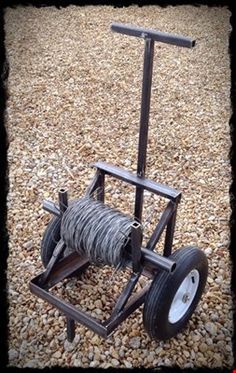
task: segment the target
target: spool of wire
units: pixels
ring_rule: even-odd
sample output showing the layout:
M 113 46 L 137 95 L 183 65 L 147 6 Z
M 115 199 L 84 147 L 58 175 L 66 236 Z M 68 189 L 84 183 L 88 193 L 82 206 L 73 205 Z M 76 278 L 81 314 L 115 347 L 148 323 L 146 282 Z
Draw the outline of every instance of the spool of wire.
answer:
M 86 196 L 86 197 L 77 200 L 70 204 L 62 217 L 61 226 L 61 237 L 69 248 L 77 251 L 82 256 L 86 256 L 90 262 L 96 265 L 106 265 L 117 266 L 121 264 L 125 254 L 125 249 L 130 238 L 131 231 L 131 227 L 135 219 L 117 210 L 108 206 L 101 202 L 93 199 Z

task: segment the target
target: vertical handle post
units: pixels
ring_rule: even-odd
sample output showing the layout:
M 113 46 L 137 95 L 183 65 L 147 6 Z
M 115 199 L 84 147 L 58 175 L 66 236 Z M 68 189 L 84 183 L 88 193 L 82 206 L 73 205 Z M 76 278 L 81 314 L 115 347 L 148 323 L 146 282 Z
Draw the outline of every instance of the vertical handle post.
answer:
M 154 40 L 150 38 L 146 38 L 144 33 L 145 42 L 144 59 L 143 71 L 142 94 L 141 106 L 140 125 L 139 136 L 138 153 L 137 172 L 137 176 L 142 178 L 145 176 L 146 164 L 148 133 L 149 114 L 150 108 L 151 91 L 152 77 L 153 66 L 154 46 Z M 143 189 L 139 187 L 136 187 L 135 206 L 134 216 L 141 222 L 142 218 L 143 198 Z

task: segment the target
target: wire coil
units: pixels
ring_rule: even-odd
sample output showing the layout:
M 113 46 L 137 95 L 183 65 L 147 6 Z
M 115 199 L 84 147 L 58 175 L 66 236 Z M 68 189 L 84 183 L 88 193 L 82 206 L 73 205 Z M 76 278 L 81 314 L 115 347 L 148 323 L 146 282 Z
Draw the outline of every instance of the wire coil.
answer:
M 117 210 L 86 196 L 86 197 L 77 200 L 70 204 L 62 217 L 61 226 L 61 237 L 69 248 L 75 250 L 82 256 L 86 256 L 91 263 L 98 265 L 108 265 L 117 266 L 121 264 L 124 257 L 125 248 L 130 238 L 131 231 L 134 218 L 124 214 Z

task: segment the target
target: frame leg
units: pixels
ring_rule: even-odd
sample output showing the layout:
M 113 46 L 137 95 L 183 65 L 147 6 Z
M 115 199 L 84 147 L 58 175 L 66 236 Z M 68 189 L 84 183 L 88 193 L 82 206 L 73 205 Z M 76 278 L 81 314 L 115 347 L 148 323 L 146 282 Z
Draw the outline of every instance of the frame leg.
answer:
M 85 194 L 86 195 L 90 197 L 96 192 L 96 198 L 101 201 L 104 202 L 104 184 L 105 174 L 101 170 L 97 170 L 91 183 L 88 187 Z
M 67 338 L 69 342 L 73 342 L 75 335 L 75 324 L 74 320 L 68 317 L 66 318 L 67 322 Z
M 163 255 L 166 257 L 170 256 L 172 252 L 172 248 L 174 232 L 176 220 L 177 210 L 177 206 L 176 206 L 172 216 L 167 226 L 166 231 L 165 242 L 164 246 L 164 250 Z

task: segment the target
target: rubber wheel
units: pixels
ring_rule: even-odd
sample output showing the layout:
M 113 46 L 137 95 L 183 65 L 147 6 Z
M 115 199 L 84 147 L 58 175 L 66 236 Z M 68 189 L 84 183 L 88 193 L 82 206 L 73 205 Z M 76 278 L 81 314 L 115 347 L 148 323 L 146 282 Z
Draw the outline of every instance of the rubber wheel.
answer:
M 47 226 L 45 231 L 43 237 L 41 244 L 41 259 L 44 266 L 46 268 L 51 258 L 58 241 L 60 240 L 60 232 L 61 218 L 59 217 L 53 217 L 52 219 Z
M 60 217 L 53 217 L 52 219 L 47 226 L 45 231 L 43 237 L 41 244 L 41 259 L 44 266 L 46 268 L 51 258 L 55 248 L 61 237 L 60 233 L 61 219 Z M 77 270 L 68 276 L 67 278 L 75 277 L 79 277 L 86 269 L 89 265 L 89 263 L 81 269 Z M 71 248 L 66 248 L 64 253 L 65 254 L 61 256 L 62 259 L 65 255 L 66 256 L 72 252 Z
M 159 272 L 154 278 L 146 297 L 143 312 L 143 321 L 145 329 L 151 338 L 157 340 L 166 340 L 171 338 L 178 334 L 186 325 L 193 313 L 200 299 L 205 287 L 208 271 L 208 265 L 206 255 L 200 249 L 193 247 L 185 247 L 174 252 L 169 258 L 176 262 L 176 268 L 172 274 L 165 271 Z

